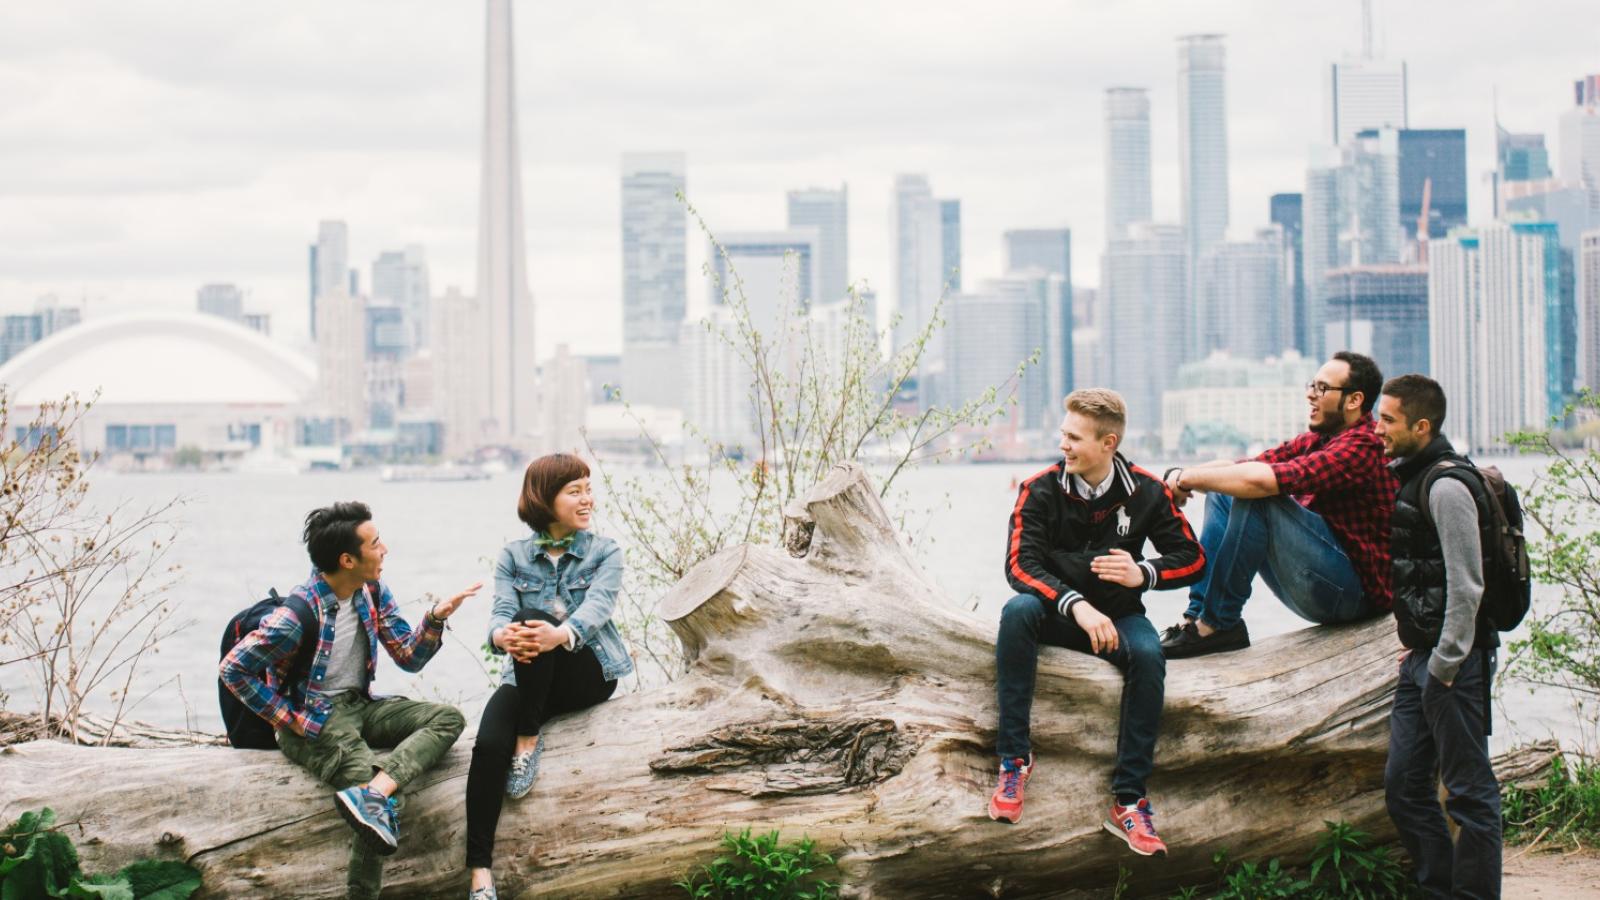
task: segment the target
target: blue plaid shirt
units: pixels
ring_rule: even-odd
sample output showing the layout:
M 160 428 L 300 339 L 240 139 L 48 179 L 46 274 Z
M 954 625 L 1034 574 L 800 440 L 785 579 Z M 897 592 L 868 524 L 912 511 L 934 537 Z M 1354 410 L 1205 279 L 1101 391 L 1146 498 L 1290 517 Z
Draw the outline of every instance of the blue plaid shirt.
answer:
M 321 682 L 326 676 L 333 643 L 339 600 L 320 572 L 314 569 L 308 582 L 296 588 L 293 594 L 306 599 L 320 620 L 320 635 L 306 680 L 298 684 L 284 684 L 302 634 L 302 625 L 285 606 L 264 617 L 257 629 L 244 636 L 223 659 L 219 668 L 222 681 L 247 707 L 278 729 L 287 729 L 315 740 L 331 710 L 331 699 L 321 693 Z M 414 631 L 402 616 L 388 587 L 381 584 L 370 584 L 358 594 L 354 605 L 369 643 L 367 659 L 367 684 L 375 678 L 377 649 L 380 642 L 397 665 L 407 672 L 418 672 L 440 648 L 443 630 L 425 615 L 423 627 Z

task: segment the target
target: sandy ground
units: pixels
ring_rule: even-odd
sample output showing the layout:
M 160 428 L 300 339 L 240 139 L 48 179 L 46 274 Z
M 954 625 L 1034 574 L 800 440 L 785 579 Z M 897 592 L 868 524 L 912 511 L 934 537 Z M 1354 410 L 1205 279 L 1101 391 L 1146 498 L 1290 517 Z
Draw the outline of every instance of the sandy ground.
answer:
M 1506 848 L 1501 895 L 1507 900 L 1521 900 L 1525 898 L 1600 898 L 1600 852 L 1588 851 L 1575 853 L 1541 852 L 1522 853 L 1521 848 Z

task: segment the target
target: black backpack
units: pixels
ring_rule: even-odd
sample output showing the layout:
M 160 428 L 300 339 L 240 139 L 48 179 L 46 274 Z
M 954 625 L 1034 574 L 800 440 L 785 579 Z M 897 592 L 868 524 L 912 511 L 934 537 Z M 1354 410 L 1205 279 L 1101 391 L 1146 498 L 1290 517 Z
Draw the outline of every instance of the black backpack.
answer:
M 261 622 L 281 606 L 287 607 L 302 625 L 302 635 L 285 682 L 280 686 L 287 691 L 300 683 L 308 673 L 319 639 L 315 629 L 317 620 L 309 602 L 298 595 L 280 596 L 275 589 L 269 589 L 270 596 L 253 604 L 235 615 L 226 625 L 221 641 L 219 661 L 245 636 L 258 628 Z M 270 750 L 277 749 L 274 730 L 271 725 L 248 708 L 227 687 L 219 677 L 218 692 L 221 715 L 230 744 L 235 748 Z
M 1531 604 L 1531 569 L 1527 552 L 1523 512 L 1515 489 L 1495 466 L 1480 467 L 1470 462 L 1447 459 L 1434 465 L 1424 477 L 1421 497 L 1426 498 L 1434 482 L 1441 477 L 1455 477 L 1469 487 L 1480 509 L 1480 537 L 1483 558 L 1484 594 L 1480 616 L 1501 632 L 1510 631 L 1520 625 Z M 1434 525 L 1430 505 L 1425 498 L 1420 507 L 1430 526 Z

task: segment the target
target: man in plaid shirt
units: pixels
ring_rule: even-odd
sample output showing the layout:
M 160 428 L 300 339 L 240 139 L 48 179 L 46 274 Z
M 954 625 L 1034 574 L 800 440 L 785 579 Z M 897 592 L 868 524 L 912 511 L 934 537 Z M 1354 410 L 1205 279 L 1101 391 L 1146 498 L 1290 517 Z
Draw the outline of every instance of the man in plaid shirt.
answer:
M 1168 659 L 1241 649 L 1251 644 L 1241 613 L 1257 573 L 1291 611 L 1313 623 L 1326 624 L 1356 621 L 1388 610 L 1392 606 L 1390 524 L 1399 484 L 1386 462 L 1371 413 L 1384 381 L 1376 364 L 1365 355 L 1344 351 L 1325 363 L 1307 386 L 1310 431 L 1249 461 L 1222 461 L 1168 470 L 1164 479 L 1181 507 L 1193 491 L 1208 493 L 1201 540 L 1209 564 L 1204 578 L 1193 586 L 1183 621 L 1165 630 L 1162 645 Z
M 452 706 L 395 698 L 375 699 L 370 692 L 379 644 L 404 671 L 419 671 L 439 649 L 445 621 L 481 583 L 433 606 L 415 631 L 403 618 L 389 589 L 379 581 L 387 549 L 380 540 L 367 505 L 346 501 L 309 513 L 303 537 L 314 567 L 309 580 L 294 591 L 312 608 L 318 621 L 303 624 L 287 606 L 281 606 L 231 648 L 220 664 L 221 679 L 245 706 L 274 726 L 282 753 L 336 789 L 335 806 L 356 832 L 347 879 L 350 898 L 377 898 L 381 887 L 382 857 L 396 851 L 398 836 L 399 789 L 444 756 L 464 728 L 464 717 Z M 297 649 L 314 626 L 318 640 L 309 671 L 297 683 L 285 683 Z M 393 748 L 383 760 L 378 759 L 373 748 Z

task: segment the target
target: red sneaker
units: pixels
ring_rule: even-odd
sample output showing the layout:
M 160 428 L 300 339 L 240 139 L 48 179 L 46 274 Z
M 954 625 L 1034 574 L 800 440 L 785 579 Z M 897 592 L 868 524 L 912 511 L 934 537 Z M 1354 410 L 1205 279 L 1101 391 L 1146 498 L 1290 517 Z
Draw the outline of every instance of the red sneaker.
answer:
M 1113 801 L 1108 818 L 1104 823 L 1105 829 L 1123 839 L 1135 853 L 1146 856 L 1167 854 L 1167 847 L 1157 834 L 1153 821 L 1154 811 L 1147 798 L 1142 798 L 1134 806 L 1124 807 Z
M 1024 797 L 1024 789 L 1033 767 L 1033 758 L 1031 753 L 1027 759 L 1020 758 L 1002 759 L 997 787 L 990 800 L 988 812 L 991 819 L 1015 824 L 1020 821 Z

